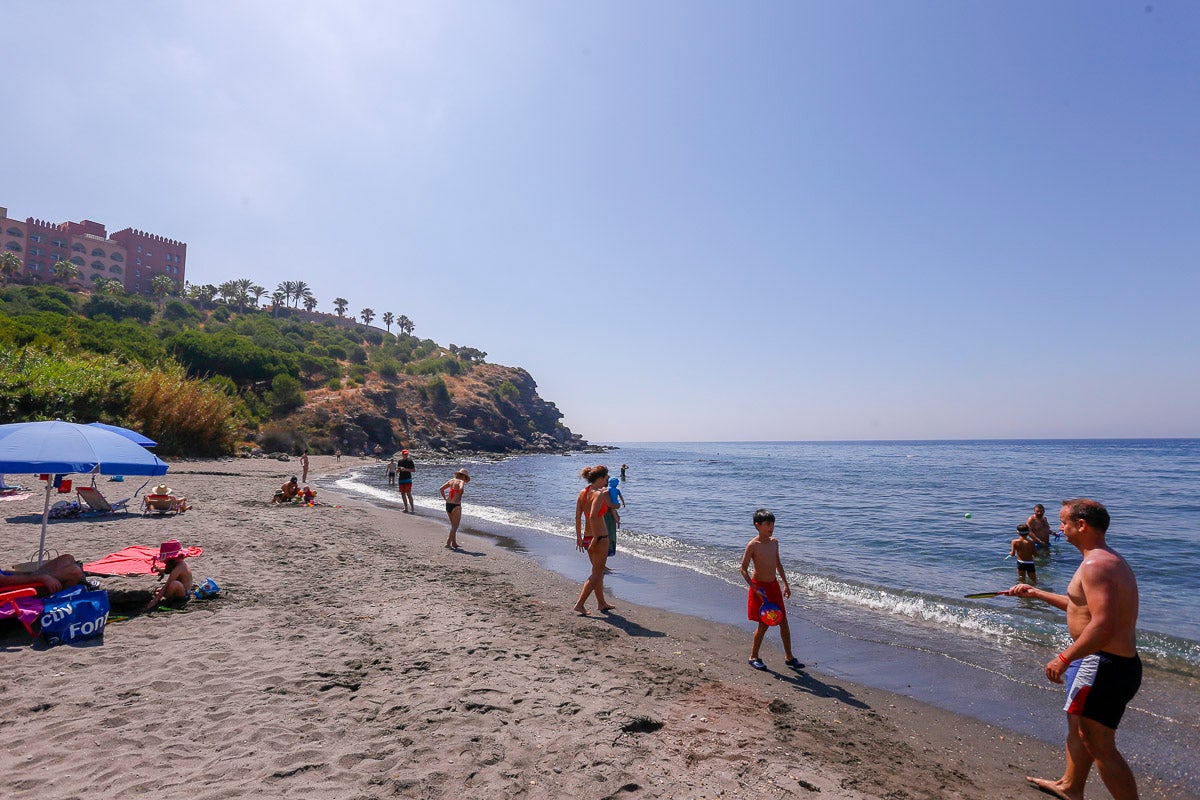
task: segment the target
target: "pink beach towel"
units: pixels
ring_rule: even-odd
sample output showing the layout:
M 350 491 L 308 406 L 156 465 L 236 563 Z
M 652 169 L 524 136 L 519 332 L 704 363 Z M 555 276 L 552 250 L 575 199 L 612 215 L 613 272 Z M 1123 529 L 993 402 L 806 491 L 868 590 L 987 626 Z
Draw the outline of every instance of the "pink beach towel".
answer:
M 159 547 L 134 545 L 110 554 L 99 560 L 83 565 L 83 571 L 89 574 L 106 576 L 121 575 L 152 574 L 155 560 L 159 552 Z M 180 551 L 186 558 L 195 558 L 203 553 L 200 547 L 186 547 Z

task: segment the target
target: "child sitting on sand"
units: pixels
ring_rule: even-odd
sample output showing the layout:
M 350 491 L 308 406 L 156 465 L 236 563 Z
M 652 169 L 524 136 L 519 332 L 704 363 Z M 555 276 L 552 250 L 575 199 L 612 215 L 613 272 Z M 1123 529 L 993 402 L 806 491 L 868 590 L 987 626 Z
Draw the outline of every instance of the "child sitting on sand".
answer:
M 169 540 L 162 543 L 153 568 L 164 582 L 156 590 L 142 612 L 147 612 L 165 602 L 181 606 L 186 603 L 194 587 L 194 580 L 190 569 L 186 563 L 186 554 L 179 540 Z
M 790 598 L 790 588 L 780 559 L 778 542 L 773 536 L 775 517 L 768 509 L 758 509 L 753 516 L 753 522 L 758 532 L 757 536 L 748 543 L 740 567 L 742 577 L 750 587 L 748 593 L 748 618 L 759 624 L 754 634 L 749 665 L 758 670 L 765 670 L 766 666 L 759 656 L 760 647 L 769 626 L 760 618 L 764 602 L 770 602 L 779 608 L 780 619 L 778 623 L 785 654 L 785 665 L 794 669 L 800 669 L 805 666 L 793 656 L 791 649 L 790 631 L 784 607 L 784 597 Z M 783 580 L 782 593 L 776 575 Z M 751 563 L 754 568 L 752 576 L 749 570 Z
M 1034 561 L 1034 556 L 1036 549 L 1035 543 L 1030 537 L 1030 527 L 1026 524 L 1021 524 L 1017 526 L 1019 537 L 1011 541 L 1011 547 L 1009 556 L 1016 556 L 1019 582 L 1028 579 L 1030 584 L 1036 584 L 1036 565 Z

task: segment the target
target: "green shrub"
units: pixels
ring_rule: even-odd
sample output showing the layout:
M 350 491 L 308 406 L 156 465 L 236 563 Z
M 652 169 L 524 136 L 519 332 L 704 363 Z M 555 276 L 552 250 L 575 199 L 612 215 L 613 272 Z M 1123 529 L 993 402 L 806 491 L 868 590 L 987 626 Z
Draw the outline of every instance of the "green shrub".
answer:
M 325 387 L 333 391 L 337 391 L 341 390 L 342 386 L 342 381 L 338 378 L 330 378 Z
M 305 401 L 305 396 L 298 379 L 288 374 L 277 374 L 272 378 L 271 389 L 264 395 L 264 400 L 277 414 L 285 414 L 304 405 Z

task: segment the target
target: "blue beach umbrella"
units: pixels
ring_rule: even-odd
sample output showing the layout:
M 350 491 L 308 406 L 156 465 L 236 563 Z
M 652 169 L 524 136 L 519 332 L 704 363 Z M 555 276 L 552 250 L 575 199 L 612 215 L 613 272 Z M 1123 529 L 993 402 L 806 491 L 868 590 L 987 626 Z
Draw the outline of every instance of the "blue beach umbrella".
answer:
M 99 427 L 56 421 L 50 422 L 29 422 L 0 425 L 0 473 L 29 473 L 55 476 L 96 471 L 106 475 L 137 475 L 158 476 L 166 474 L 169 466 L 156 456 L 124 436 Z M 39 565 L 44 561 L 46 531 L 52 489 L 56 480 L 47 480 L 45 505 L 37 560 Z
M 155 447 L 157 443 L 137 431 L 122 427 L 98 422 L 88 423 L 91 426 L 112 432 L 122 436 L 145 448 L 151 448 Z

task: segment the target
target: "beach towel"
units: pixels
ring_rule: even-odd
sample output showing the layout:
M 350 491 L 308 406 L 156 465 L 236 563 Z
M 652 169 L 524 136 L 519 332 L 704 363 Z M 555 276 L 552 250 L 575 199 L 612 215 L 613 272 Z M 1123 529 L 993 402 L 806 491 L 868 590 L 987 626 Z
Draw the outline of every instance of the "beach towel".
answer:
M 97 561 L 84 564 L 82 568 L 85 573 L 106 576 L 121 575 L 154 574 L 154 561 L 160 552 L 158 547 L 134 545 L 108 555 Z M 180 551 L 186 558 L 195 558 L 203 553 L 200 547 L 185 547 Z

